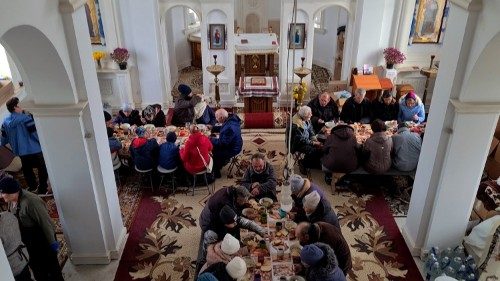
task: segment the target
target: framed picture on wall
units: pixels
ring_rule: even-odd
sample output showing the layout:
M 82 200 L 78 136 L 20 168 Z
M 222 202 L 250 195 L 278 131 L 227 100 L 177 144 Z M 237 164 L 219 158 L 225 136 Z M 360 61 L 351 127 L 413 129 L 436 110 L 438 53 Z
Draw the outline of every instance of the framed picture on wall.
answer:
M 92 44 L 105 45 L 105 40 L 102 22 L 101 15 L 99 7 L 99 3 L 98 0 L 87 0 L 84 6 L 86 14 L 87 23 Z
M 305 27 L 305 23 L 295 23 L 297 24 L 290 23 L 289 34 L 289 49 L 293 49 L 295 46 L 295 49 L 304 49 L 305 47 L 305 40 L 306 36 Z
M 213 50 L 225 50 L 226 34 L 225 24 L 209 24 L 209 42 L 210 40 L 209 48 Z
M 443 26 L 446 21 L 446 18 L 448 13 L 447 2 L 449 0 L 416 0 L 416 2 L 410 34 L 410 43 L 440 43 L 444 32 Z

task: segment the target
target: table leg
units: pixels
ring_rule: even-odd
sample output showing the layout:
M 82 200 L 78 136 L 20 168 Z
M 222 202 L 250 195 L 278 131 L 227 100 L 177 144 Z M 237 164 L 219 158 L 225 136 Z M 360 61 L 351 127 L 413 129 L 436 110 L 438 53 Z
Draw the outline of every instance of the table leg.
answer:
M 425 107 L 426 98 L 428 89 L 428 87 L 430 78 L 428 77 L 427 76 L 426 80 L 424 92 L 422 99 L 422 101 Z

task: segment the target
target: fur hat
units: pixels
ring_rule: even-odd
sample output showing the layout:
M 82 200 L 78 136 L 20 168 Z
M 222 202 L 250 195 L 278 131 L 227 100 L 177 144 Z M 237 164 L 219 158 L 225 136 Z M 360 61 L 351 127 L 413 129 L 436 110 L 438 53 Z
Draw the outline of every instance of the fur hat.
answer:
M 20 191 L 22 189 L 21 188 L 18 182 L 14 179 L 10 177 L 6 176 L 0 180 L 0 193 L 9 194 L 13 194 Z
M 228 233 L 228 234 L 225 235 L 223 240 L 221 244 L 221 250 L 225 253 L 229 255 L 232 255 L 238 252 L 240 248 L 240 244 L 238 239 L 235 238 L 235 237 Z
M 135 133 L 136 133 L 138 137 L 144 137 L 145 133 L 146 133 L 146 129 L 142 126 L 140 126 L 136 128 Z
M 321 199 L 321 198 L 318 192 L 317 191 L 313 191 L 304 197 L 303 202 L 303 207 L 308 209 L 315 210 L 317 207 Z
M 412 91 L 411 91 L 405 96 L 405 100 L 411 99 L 416 100 L 416 94 Z
M 301 190 L 304 185 L 305 181 L 301 176 L 297 174 L 293 174 L 289 179 L 291 188 L 292 194 L 298 194 Z
M 166 141 L 172 143 L 173 143 L 177 140 L 177 136 L 175 132 L 169 132 L 166 137 Z
M 243 278 L 247 271 L 247 267 L 245 261 L 240 257 L 234 257 L 226 266 L 226 270 L 229 275 L 234 279 L 238 279 Z
M 313 244 L 308 245 L 304 246 L 300 254 L 301 260 L 306 264 L 310 266 L 314 266 L 315 265 L 324 257 L 324 253 L 320 248 Z
M 221 210 L 219 214 L 220 219 L 223 224 L 230 224 L 235 223 L 237 216 L 236 212 L 230 207 L 227 205 L 225 205 Z
M 192 92 L 192 89 L 188 86 L 184 84 L 180 84 L 178 87 L 178 91 L 180 92 L 181 96 L 186 97 Z

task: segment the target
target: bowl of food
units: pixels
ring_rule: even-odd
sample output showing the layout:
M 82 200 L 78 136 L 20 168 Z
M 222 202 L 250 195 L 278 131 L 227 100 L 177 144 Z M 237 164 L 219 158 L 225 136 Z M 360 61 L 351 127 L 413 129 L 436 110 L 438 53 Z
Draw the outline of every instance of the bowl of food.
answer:
M 259 215 L 258 211 L 252 208 L 246 208 L 242 210 L 242 215 L 247 218 L 251 220 L 252 220 L 256 219 Z
M 120 125 L 120 129 L 125 130 L 126 130 L 130 129 L 131 125 L 128 123 L 123 123 Z
M 259 204 L 264 207 L 267 208 L 271 207 L 273 204 L 274 203 L 272 199 L 267 197 L 266 197 L 259 199 Z
M 294 231 L 297 226 L 297 225 L 298 224 L 293 221 L 286 221 L 284 225 L 285 229 L 289 231 Z

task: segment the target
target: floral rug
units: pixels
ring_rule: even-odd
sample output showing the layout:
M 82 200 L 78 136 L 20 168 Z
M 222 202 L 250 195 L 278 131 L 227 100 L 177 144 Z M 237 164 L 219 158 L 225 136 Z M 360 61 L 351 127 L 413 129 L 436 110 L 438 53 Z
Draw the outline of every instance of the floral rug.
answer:
M 169 194 L 163 189 L 154 193 L 147 192 L 141 201 L 137 215 L 130 229 L 129 237 L 114 280 L 192 280 L 197 256 L 200 233 L 197 220 L 208 197 L 205 187 L 196 190 L 195 197 L 181 192 L 174 195 Z M 311 174 L 312 181 L 323 187 L 339 217 L 343 233 L 350 247 L 353 260 L 353 271 L 349 276 L 348 280 L 423 280 L 396 225 L 387 203 L 381 190 L 371 186 L 367 187 L 370 192 L 362 195 L 350 192 L 331 194 L 329 188 L 324 186 L 322 173 L 314 170 Z M 285 155 L 283 130 L 243 130 L 244 146 L 241 156 L 222 171 L 223 178 L 216 181 L 216 189 L 233 184 L 243 175 L 243 171 L 250 165 L 249 160 L 250 155 L 258 151 L 265 154 L 276 171 L 280 187 L 283 183 L 283 172 Z

